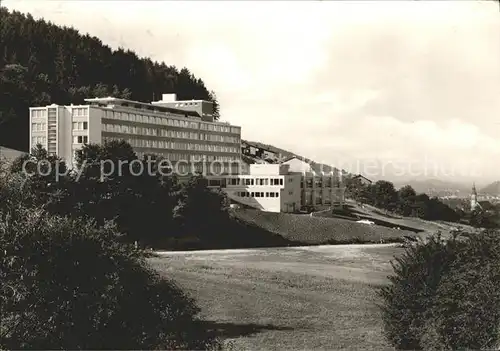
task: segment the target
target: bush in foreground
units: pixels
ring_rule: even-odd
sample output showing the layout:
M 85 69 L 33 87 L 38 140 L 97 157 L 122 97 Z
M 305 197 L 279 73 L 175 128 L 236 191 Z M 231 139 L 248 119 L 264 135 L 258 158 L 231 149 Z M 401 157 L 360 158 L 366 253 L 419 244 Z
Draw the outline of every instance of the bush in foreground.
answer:
M 498 345 L 500 338 L 500 290 L 498 286 L 500 279 L 500 233 L 486 230 L 484 233 L 473 235 L 460 235 L 444 240 L 438 234 L 425 243 L 420 243 L 406 248 L 404 253 L 393 262 L 394 274 L 389 277 L 390 284 L 382 288 L 381 293 L 383 300 L 382 306 L 385 334 L 390 343 L 398 349 L 414 350 L 419 349 L 429 350 L 438 349 L 491 349 Z
M 72 219 L 47 215 L 42 209 L 22 207 L 22 191 L 11 184 L 0 184 L 0 278 L 2 282 L 0 289 L 0 349 L 203 349 L 215 346 L 215 341 L 200 329 L 196 316 L 199 311 L 193 300 L 186 296 L 173 282 L 162 279 L 148 266 L 142 254 L 130 247 L 119 243 L 117 230 L 114 225 L 108 224 L 100 228 L 82 219 Z

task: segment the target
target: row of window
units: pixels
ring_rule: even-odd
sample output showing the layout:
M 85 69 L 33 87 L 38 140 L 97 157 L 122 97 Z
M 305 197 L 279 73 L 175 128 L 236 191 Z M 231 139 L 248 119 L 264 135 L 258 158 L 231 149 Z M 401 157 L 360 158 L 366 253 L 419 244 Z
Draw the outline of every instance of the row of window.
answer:
M 42 131 L 46 131 L 46 127 L 47 127 L 46 123 L 32 123 L 32 131 L 35 132 Z
M 39 144 L 45 145 L 47 140 L 45 136 L 34 136 L 36 137 L 32 137 L 32 146 Z
M 237 196 L 244 197 L 248 197 L 263 198 L 263 197 L 270 198 L 268 197 L 274 198 L 278 198 L 279 196 L 279 192 L 236 192 Z
M 88 122 L 73 122 L 73 130 L 88 130 Z
M 79 117 L 89 116 L 88 115 L 88 108 L 72 108 L 72 116 Z M 32 110 L 31 115 L 31 117 L 38 118 L 46 118 L 47 116 L 47 110 L 43 108 L 44 109 L 38 109 Z
M 171 126 L 189 128 L 220 132 L 240 134 L 240 128 L 223 125 L 191 121 L 177 119 L 165 116 L 159 117 L 138 114 L 114 111 L 104 111 L 104 118 L 114 119 L 137 122 Z
M 36 118 L 46 118 L 47 116 L 47 110 L 45 109 L 38 109 L 36 110 L 32 110 L 31 113 L 31 117 Z
M 214 141 L 217 142 L 236 143 L 240 144 L 240 139 L 237 137 L 224 135 L 210 134 L 203 134 L 203 133 L 199 135 L 202 136 L 202 140 Z
M 329 198 L 325 198 L 323 203 L 323 201 L 322 198 L 318 197 L 315 202 L 314 204 L 319 205 L 323 204 L 326 205 L 330 205 L 331 203 L 331 199 Z M 308 205 L 309 205 L 313 204 L 313 200 L 310 198 L 306 198 L 305 200 L 305 204 Z
M 221 164 L 211 164 L 209 168 L 205 165 L 198 163 L 193 163 L 187 164 L 183 163 L 175 164 L 174 171 L 183 173 L 188 172 L 211 172 L 215 173 L 232 172 L 236 172 L 238 168 L 236 168 Z M 162 156 L 171 161 L 184 161 L 185 159 L 179 154 L 159 154 Z M 139 159 L 143 159 L 143 157 L 150 154 L 140 152 L 136 152 L 136 154 Z
M 332 178 L 326 178 L 323 182 L 321 178 L 316 178 L 314 181 L 314 187 L 317 188 L 322 188 L 324 187 L 329 188 L 333 186 L 336 187 L 340 186 L 340 181 L 336 180 L 332 182 Z M 303 179 L 301 181 L 301 188 L 304 188 L 304 183 L 306 187 L 307 188 L 313 188 L 313 179 L 307 179 L 305 183 Z
M 127 138 L 126 141 L 129 142 L 132 147 L 139 147 L 161 149 L 166 149 L 187 150 L 192 151 L 211 152 L 234 153 L 238 153 L 239 149 L 237 147 L 233 147 L 221 145 L 216 145 L 193 143 L 189 143 L 172 141 L 158 140 L 154 140 L 134 138 Z M 239 159 L 239 157 L 232 157 L 235 159 Z M 116 138 L 117 140 L 120 138 Z
M 331 204 L 332 199 L 337 199 L 341 197 L 339 195 L 331 194 L 326 194 L 326 196 L 322 196 L 317 194 L 317 196 L 313 198 L 311 194 L 306 194 L 305 199 L 306 204 L 313 204 L 313 202 L 316 204 Z
M 166 151 L 159 150 L 153 153 L 168 156 L 168 159 L 175 161 L 189 161 L 198 162 L 203 160 L 204 157 L 207 162 L 215 161 L 228 162 L 232 162 L 239 161 L 239 157 L 234 156 L 206 155 L 196 155 L 184 153 L 174 153 Z M 144 146 L 140 143 L 136 143 L 137 139 L 125 139 L 132 147 L 147 147 L 156 148 L 152 146 Z M 120 138 L 108 137 L 104 137 L 102 142 L 106 142 L 114 140 L 123 140 Z M 145 143 L 144 145 L 154 145 L 150 142 L 158 142 L 156 141 L 145 140 L 149 143 Z M 165 150 L 165 147 L 157 147 L 157 148 Z
M 87 144 L 88 142 L 88 136 L 73 136 L 73 144 Z
M 130 134 L 139 134 L 151 136 L 157 136 L 174 138 L 178 138 L 198 140 L 202 140 L 232 143 L 239 143 L 240 141 L 238 137 L 223 135 L 218 135 L 199 133 L 184 131 L 177 131 L 158 128 L 152 128 L 135 126 L 112 124 L 102 124 L 103 131 L 110 132 Z
M 339 194 L 339 191 L 337 191 L 342 189 L 338 188 L 340 189 L 335 189 L 335 187 L 333 192 L 329 189 L 325 190 L 327 191 L 319 190 L 314 191 L 308 190 L 307 189 L 304 193 L 305 197 L 320 197 L 324 194 L 329 197 L 331 193 L 335 194 Z M 333 195 L 335 196 L 337 195 Z
M 274 186 L 283 185 L 284 183 L 283 178 L 229 178 L 227 181 L 228 185 L 233 185 L 237 186 L 241 185 L 248 186 L 254 186 L 252 185 L 263 186 L 270 185 Z
M 197 106 L 200 104 L 197 102 L 187 102 L 183 103 L 177 103 L 176 102 L 175 107 L 192 106 Z
M 72 115 L 75 117 L 83 117 L 88 115 L 88 108 L 72 108 Z
M 187 173 L 199 173 L 206 172 L 206 167 L 200 164 L 180 164 L 175 166 L 175 167 L 172 171 L 186 174 Z M 209 170 L 215 173 L 220 173 L 224 171 L 228 171 L 227 167 L 220 165 L 213 165 L 213 167 Z M 143 159 L 145 155 L 144 153 L 136 153 L 139 159 Z M 77 162 L 76 161 L 76 151 L 73 157 L 73 163 Z M 164 173 L 169 171 L 163 167 Z M 173 161 L 170 157 L 169 160 Z M 167 164 L 163 166 L 168 166 Z

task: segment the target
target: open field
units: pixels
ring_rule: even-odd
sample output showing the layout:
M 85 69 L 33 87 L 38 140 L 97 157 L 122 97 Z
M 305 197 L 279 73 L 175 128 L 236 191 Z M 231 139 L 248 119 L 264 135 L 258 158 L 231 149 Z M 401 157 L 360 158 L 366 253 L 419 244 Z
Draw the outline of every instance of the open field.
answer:
M 326 246 L 242 250 L 220 250 L 159 253 L 159 257 L 151 258 L 150 263 L 165 276 L 172 278 L 195 297 L 202 309 L 202 317 L 207 320 L 206 326 L 217 330 L 221 337 L 232 341 L 236 349 L 389 349 L 382 336 L 376 289 L 386 282 L 386 275 L 391 272 L 390 259 L 402 250 L 392 245 L 336 245 Z

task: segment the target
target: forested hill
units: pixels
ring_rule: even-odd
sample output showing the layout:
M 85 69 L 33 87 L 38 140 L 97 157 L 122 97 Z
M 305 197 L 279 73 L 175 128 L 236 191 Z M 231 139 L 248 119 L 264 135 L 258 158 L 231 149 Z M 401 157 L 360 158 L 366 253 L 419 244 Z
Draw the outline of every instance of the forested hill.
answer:
M 51 103 L 61 104 L 80 103 L 87 97 L 96 97 L 115 96 L 148 102 L 160 98 L 162 93 L 176 93 L 179 99 L 205 99 L 215 102 L 218 117 L 218 105 L 214 93 L 208 90 L 203 81 L 195 77 L 186 67 L 180 70 L 173 66 L 151 61 L 147 58 L 140 58 L 132 51 L 123 49 L 113 50 L 97 38 L 82 34 L 72 28 L 58 26 L 43 20 L 35 20 L 32 16 L 0 8 L 0 145 L 26 151 L 29 146 L 29 106 L 45 105 Z

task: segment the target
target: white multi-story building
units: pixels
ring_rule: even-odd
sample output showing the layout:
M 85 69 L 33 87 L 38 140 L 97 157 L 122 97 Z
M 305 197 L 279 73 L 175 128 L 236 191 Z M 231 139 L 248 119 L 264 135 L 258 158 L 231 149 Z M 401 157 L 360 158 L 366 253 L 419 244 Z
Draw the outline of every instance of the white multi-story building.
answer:
M 251 164 L 249 168 L 249 174 L 245 174 L 226 176 L 221 177 L 215 176 L 208 177 L 208 186 L 214 188 L 220 188 L 227 194 L 228 198 L 234 202 L 257 209 L 270 212 L 286 212 L 283 207 L 284 199 L 288 199 L 284 192 L 285 188 L 291 191 L 293 186 L 287 187 L 286 181 L 290 181 L 286 176 L 288 173 L 288 166 L 284 166 L 277 164 Z M 300 206 L 300 198 L 298 198 L 297 206 L 297 211 Z
M 328 174 L 317 175 L 313 169 L 308 169 L 308 163 L 295 158 L 281 164 L 250 164 L 248 175 L 236 175 L 219 177 L 215 176 L 208 177 L 208 187 L 221 188 L 233 202 L 260 210 L 271 212 L 297 212 L 306 208 L 320 210 L 336 207 L 343 207 L 345 200 L 344 196 L 345 190 L 341 173 L 332 172 Z
M 197 172 L 202 172 L 203 164 L 210 163 L 210 169 L 217 174 L 238 173 L 241 159 L 241 128 L 227 123 L 214 121 L 212 115 L 206 112 L 210 102 L 203 102 L 204 112 L 200 117 L 200 113 L 189 108 L 182 108 L 192 101 L 178 101 L 174 103 L 184 105 L 175 109 L 160 102 L 146 103 L 111 97 L 86 99 L 87 105 L 73 105 L 67 106 L 53 105 L 30 108 L 30 148 L 39 143 L 52 154 L 56 154 L 67 162 L 70 166 L 74 165 L 75 152 L 87 143 L 101 143 L 111 140 L 125 140 L 133 147 L 139 158 L 146 154 L 159 154 L 170 160 L 177 168 L 179 172 L 188 172 L 192 167 Z M 165 93 L 164 97 L 168 99 L 170 95 Z
M 292 157 L 282 163 L 290 166 L 289 171 L 295 174 L 300 174 L 301 204 L 302 207 L 313 208 L 320 210 L 332 207 L 343 207 L 345 200 L 345 184 L 343 171 L 327 165 L 317 163 L 296 157 Z

